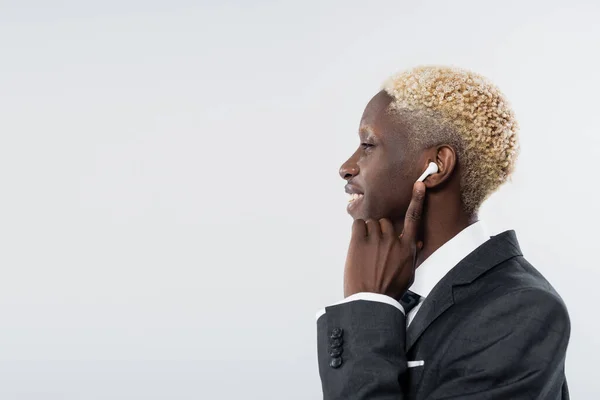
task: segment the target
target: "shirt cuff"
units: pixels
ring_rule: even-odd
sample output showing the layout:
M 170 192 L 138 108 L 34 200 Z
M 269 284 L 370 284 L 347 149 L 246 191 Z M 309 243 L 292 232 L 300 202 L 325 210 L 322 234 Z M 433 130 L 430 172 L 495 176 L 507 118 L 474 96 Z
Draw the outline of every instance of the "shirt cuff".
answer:
M 352 301 L 361 300 L 373 301 L 388 304 L 396 308 L 404 314 L 406 314 L 401 304 L 396 300 L 389 296 L 381 294 L 368 292 L 361 292 L 352 295 L 342 300 L 331 305 L 332 306 L 350 302 Z M 317 312 L 316 316 L 316 320 L 326 313 L 326 309 L 324 308 Z

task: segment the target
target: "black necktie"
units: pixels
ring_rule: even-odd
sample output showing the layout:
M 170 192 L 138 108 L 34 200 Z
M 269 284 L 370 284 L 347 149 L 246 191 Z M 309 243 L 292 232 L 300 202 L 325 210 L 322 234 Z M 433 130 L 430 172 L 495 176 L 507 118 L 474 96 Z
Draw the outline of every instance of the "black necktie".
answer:
M 409 291 L 407 291 L 403 296 L 400 302 L 403 307 L 405 311 L 405 315 L 408 316 L 409 312 L 417 305 L 418 305 L 421 298 L 421 296 L 413 292 Z

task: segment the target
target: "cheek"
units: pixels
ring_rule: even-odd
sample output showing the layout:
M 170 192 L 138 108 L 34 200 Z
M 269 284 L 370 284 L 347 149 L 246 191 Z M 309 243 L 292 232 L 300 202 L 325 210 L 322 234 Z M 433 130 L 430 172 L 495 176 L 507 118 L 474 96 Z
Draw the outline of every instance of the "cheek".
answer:
M 385 177 L 386 183 L 392 193 L 394 193 L 394 197 L 398 197 L 401 194 L 406 192 L 406 188 L 411 176 L 411 165 L 404 160 L 392 160 L 387 163 L 384 171 L 382 171 L 382 177 Z
M 401 178 L 398 174 L 394 174 L 392 170 L 382 170 L 378 171 L 378 176 L 372 176 L 369 186 L 369 190 L 366 204 L 369 209 L 381 213 L 389 214 L 398 204 L 399 200 L 406 191 L 404 183 L 406 180 Z
M 368 194 L 365 205 L 371 212 L 389 215 L 400 209 L 405 208 L 410 200 L 412 189 L 411 175 L 413 167 L 403 158 L 394 157 L 392 160 L 385 154 L 377 154 L 371 161 L 367 167 L 362 170 L 364 180 Z
M 407 181 L 413 173 L 414 167 L 415 169 L 414 163 L 409 162 L 406 158 L 392 160 L 389 164 L 389 175 L 394 181 L 399 182 Z
M 412 168 L 408 163 L 398 162 L 393 164 L 386 175 L 387 177 L 386 187 L 387 185 L 386 202 L 391 215 L 403 218 L 411 198 L 413 185 L 412 177 L 413 173 Z

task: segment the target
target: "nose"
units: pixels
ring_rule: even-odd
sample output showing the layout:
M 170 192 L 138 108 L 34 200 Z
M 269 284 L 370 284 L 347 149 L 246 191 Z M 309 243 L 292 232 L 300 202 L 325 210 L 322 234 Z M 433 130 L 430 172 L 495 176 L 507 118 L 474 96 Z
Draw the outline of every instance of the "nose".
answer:
M 359 169 L 357 164 L 354 162 L 352 158 L 348 160 L 340 167 L 339 173 L 342 179 L 348 180 L 354 177 L 359 173 Z

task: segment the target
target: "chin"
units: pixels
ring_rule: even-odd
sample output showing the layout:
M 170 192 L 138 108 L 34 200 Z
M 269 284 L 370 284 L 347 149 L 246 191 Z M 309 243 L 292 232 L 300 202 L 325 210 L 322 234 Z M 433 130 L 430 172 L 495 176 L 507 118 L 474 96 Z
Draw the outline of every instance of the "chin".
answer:
M 355 220 L 361 219 L 365 220 L 368 219 L 364 217 L 361 213 L 357 212 L 356 211 L 352 212 L 349 211 L 348 213 L 354 221 Z
M 369 219 L 375 219 L 367 214 L 369 213 L 366 213 L 362 212 L 359 210 L 354 210 L 354 212 L 351 212 L 350 215 L 354 221 L 355 220 L 361 219 L 365 221 Z

